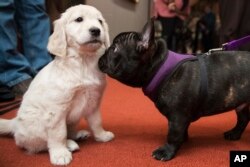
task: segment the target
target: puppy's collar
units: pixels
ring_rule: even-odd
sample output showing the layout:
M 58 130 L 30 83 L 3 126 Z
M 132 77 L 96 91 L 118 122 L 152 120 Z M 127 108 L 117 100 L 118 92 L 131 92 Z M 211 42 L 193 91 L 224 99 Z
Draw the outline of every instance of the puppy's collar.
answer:
M 193 55 L 183 54 L 176 53 L 169 50 L 167 54 L 167 57 L 158 70 L 151 81 L 148 85 L 142 88 L 145 95 L 146 95 L 151 99 L 153 100 L 155 97 L 155 93 L 162 80 L 168 77 L 182 64 L 187 61 L 192 60 L 197 60 L 197 57 Z

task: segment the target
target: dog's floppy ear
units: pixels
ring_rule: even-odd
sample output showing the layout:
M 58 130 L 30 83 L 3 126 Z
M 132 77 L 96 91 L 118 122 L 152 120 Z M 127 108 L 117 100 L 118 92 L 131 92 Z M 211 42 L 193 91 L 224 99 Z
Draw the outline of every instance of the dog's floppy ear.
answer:
M 137 50 L 140 52 L 146 50 L 153 44 L 154 44 L 154 36 L 155 32 L 154 27 L 154 22 L 155 18 L 154 17 L 152 18 L 147 22 L 143 28 L 141 35 L 141 39 L 138 43 L 137 46 Z
M 49 52 L 56 56 L 58 56 L 65 57 L 67 53 L 66 47 L 67 49 L 67 44 L 66 35 L 64 27 L 63 21 L 62 17 L 54 22 L 54 32 L 52 34 L 49 38 L 48 45 L 47 47 Z
M 104 44 L 107 49 L 110 45 L 109 29 L 109 28 L 107 23 L 104 19 L 103 24 L 104 29 L 105 33 L 104 31 L 105 35 L 104 33 L 105 37 L 105 43 Z

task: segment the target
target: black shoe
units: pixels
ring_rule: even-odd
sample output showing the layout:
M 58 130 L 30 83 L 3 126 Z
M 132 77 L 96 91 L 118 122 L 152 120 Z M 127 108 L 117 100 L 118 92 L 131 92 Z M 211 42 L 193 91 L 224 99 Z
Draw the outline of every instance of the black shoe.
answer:
M 0 102 L 2 102 L 11 101 L 15 99 L 15 95 L 14 94 L 9 87 L 1 85 L 0 88 Z
M 12 89 L 13 93 L 17 96 L 23 96 L 26 91 L 27 91 L 30 84 L 32 80 L 32 78 L 25 80 L 13 86 Z

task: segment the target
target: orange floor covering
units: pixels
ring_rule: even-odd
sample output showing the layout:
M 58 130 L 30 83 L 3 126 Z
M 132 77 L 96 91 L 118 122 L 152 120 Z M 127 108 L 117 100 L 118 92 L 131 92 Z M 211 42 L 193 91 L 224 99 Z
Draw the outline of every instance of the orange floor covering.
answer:
M 250 127 L 248 126 L 240 141 L 226 141 L 223 137 L 223 132 L 229 130 L 235 125 L 236 117 L 234 112 L 230 112 L 214 116 L 202 118 L 191 125 L 189 129 L 189 133 L 190 139 L 181 148 L 175 158 L 167 162 L 161 162 L 153 159 L 151 156 L 152 151 L 165 142 L 167 129 L 167 121 L 157 110 L 149 99 L 145 97 L 140 89 L 131 88 L 121 84 L 112 79 L 108 78 L 108 85 L 101 105 L 101 109 L 103 117 L 103 124 L 106 129 L 114 132 L 116 136 L 113 141 L 106 143 L 101 143 L 97 142 L 91 137 L 85 141 L 79 143 L 80 147 L 79 151 L 73 153 L 73 159 L 69 167 L 164 167 L 225 167 L 229 167 L 229 154 L 230 150 L 250 150 Z M 49 156 L 47 152 L 34 155 L 30 155 L 16 146 L 12 137 L 4 137 L 0 136 L 0 167 L 48 167 L 52 166 L 49 160 Z M 12 118 L 17 111 L 13 111 L 1 116 L 1 118 Z M 83 119 L 79 125 L 79 129 L 88 128 Z

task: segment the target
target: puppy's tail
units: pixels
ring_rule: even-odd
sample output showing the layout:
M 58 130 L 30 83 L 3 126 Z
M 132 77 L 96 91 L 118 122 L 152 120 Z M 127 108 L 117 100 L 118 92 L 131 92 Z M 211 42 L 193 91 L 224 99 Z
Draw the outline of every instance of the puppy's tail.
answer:
M 8 120 L 4 119 L 0 119 L 0 134 L 13 134 L 14 132 L 14 128 L 13 123 L 14 125 L 14 119 Z

